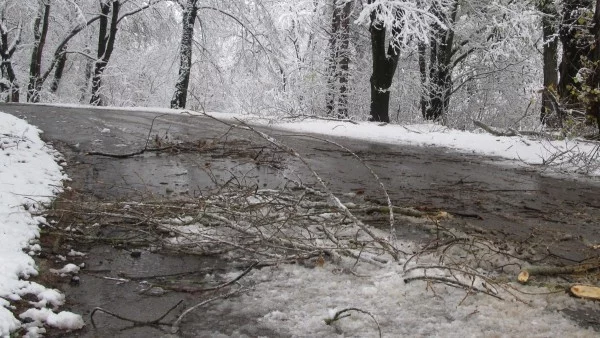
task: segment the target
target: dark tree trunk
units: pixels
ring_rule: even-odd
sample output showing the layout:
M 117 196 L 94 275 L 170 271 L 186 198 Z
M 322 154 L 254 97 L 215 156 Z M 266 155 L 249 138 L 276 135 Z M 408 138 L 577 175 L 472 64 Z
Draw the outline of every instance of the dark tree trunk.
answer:
M 348 1 L 344 4 L 341 15 L 340 28 L 339 68 L 339 72 L 337 76 L 339 83 L 339 94 L 337 116 L 339 118 L 348 118 L 348 91 L 349 75 L 350 53 L 349 47 L 350 39 L 350 19 L 352 8 L 352 1 Z
M 439 25 L 434 25 L 431 40 L 430 48 L 429 81 L 428 88 L 429 92 L 428 105 L 424 115 L 425 119 L 436 121 L 441 120 L 447 114 L 448 110 L 453 86 L 452 77 L 453 66 L 452 59 L 455 32 L 451 27 L 455 22 L 458 9 L 458 1 L 454 1 L 450 9 L 449 13 L 445 13 L 438 2 L 434 2 L 431 11 L 440 21 L 446 24 L 448 28 L 444 28 Z
M 91 58 L 86 58 L 85 66 L 84 71 L 84 78 L 80 88 L 80 97 L 79 102 L 83 103 L 87 101 L 86 98 L 88 93 L 91 77 L 92 79 L 92 71 L 94 63 Z M 91 54 L 91 48 L 87 43 L 84 49 L 84 53 Z
M 572 107 L 580 108 L 578 101 L 578 92 L 581 86 L 575 80 L 576 75 L 582 67 L 582 56 L 586 56 L 590 55 L 589 25 L 586 15 L 592 11 L 593 0 L 563 0 L 563 6 L 562 21 L 559 28 L 559 34 L 563 49 L 562 60 L 559 67 L 560 77 L 558 88 L 558 92 L 562 101 Z
M 93 105 L 103 105 L 99 93 L 102 84 L 101 81 L 101 76 L 106 66 L 103 61 L 103 58 L 106 51 L 107 43 L 109 38 L 108 33 L 108 25 L 110 10 L 110 4 L 107 2 L 100 2 L 101 15 L 99 25 L 97 55 L 98 59 L 95 63 L 94 68 L 94 73 L 92 79 L 92 86 L 90 102 Z
M 418 58 L 420 77 L 421 90 L 420 99 L 420 103 L 421 113 L 424 119 L 427 119 L 427 112 L 429 104 L 428 98 L 429 88 L 428 84 L 427 63 L 426 57 L 427 49 L 426 44 L 422 42 L 418 42 Z
M 12 67 L 12 64 L 10 60 L 6 61 L 3 60 L 2 65 L 2 71 L 3 75 L 8 81 L 11 84 L 2 90 L 7 92 L 6 102 L 19 102 L 20 99 L 19 94 L 20 89 L 16 80 L 16 76 Z
M 594 46 L 590 58 L 590 64 L 592 71 L 587 81 L 587 84 L 592 92 L 587 109 L 587 113 L 595 120 L 598 128 L 598 133 L 600 136 L 600 99 L 597 93 L 593 92 L 600 90 L 600 0 L 596 0 L 596 8 L 594 14 L 594 24 L 593 28 L 594 38 Z
M 0 24 L 0 70 L 2 77 L 7 80 L 8 84 L 0 86 L 2 93 L 6 93 L 6 102 L 19 102 L 19 91 L 20 89 L 17 82 L 15 73 L 12 66 L 12 58 L 21 40 L 21 27 L 19 26 L 17 30 L 17 35 L 12 43 L 9 44 L 8 37 L 9 31 L 5 29 L 6 27 L 6 22 L 2 21 Z
M 67 59 L 67 55 L 66 52 L 67 46 L 65 45 L 63 49 L 63 52 L 57 62 L 56 66 L 53 80 L 51 84 L 50 91 L 52 93 L 56 93 L 58 90 L 64 71 Z
M 329 54 L 327 76 L 326 110 L 326 115 L 333 115 L 335 107 L 336 95 L 337 89 L 336 78 L 339 56 L 338 41 L 341 19 L 341 11 L 337 0 L 333 0 L 331 34 L 329 40 Z
M 41 78 L 41 67 L 42 57 L 48 30 L 50 10 L 50 0 L 40 1 L 38 13 L 34 21 L 34 41 L 30 64 L 28 89 L 27 94 L 27 101 L 36 103 L 40 101 L 40 93 L 43 82 Z
M 552 127 L 557 127 L 561 125 L 563 118 L 560 111 L 556 110 L 555 99 L 551 96 L 556 94 L 558 79 L 558 75 L 557 71 L 558 67 L 557 53 L 558 49 L 558 40 L 555 36 L 557 29 L 558 14 L 553 0 L 543 0 L 538 3 L 538 9 L 545 15 L 542 19 L 543 41 L 544 39 L 543 52 L 543 81 L 544 89 L 542 93 L 542 103 L 540 119 L 546 125 Z
M 390 89 L 397 66 L 399 58 L 400 49 L 399 40 L 400 29 L 395 25 L 393 26 L 391 39 L 386 52 L 386 29 L 377 19 L 375 11 L 371 13 L 371 21 L 369 29 L 371 37 L 371 42 L 373 67 L 373 71 L 370 80 L 371 90 L 370 121 L 383 122 L 389 122 L 389 109 Z M 401 11 L 397 9 L 396 14 L 396 20 L 400 19 Z M 368 0 L 371 4 L 373 0 Z
M 180 45 L 180 64 L 178 80 L 175 86 L 175 91 L 171 103 L 171 108 L 178 109 L 184 109 L 186 105 L 192 62 L 192 47 L 195 22 L 198 9 L 197 0 L 187 0 L 183 13 L 182 34 Z
M 101 96 L 100 90 L 102 86 L 102 77 L 114 49 L 114 45 L 116 38 L 117 29 L 120 6 L 120 1 L 117 0 L 112 2 L 112 10 L 109 2 L 105 3 L 101 3 L 101 13 L 99 33 L 97 60 L 95 64 L 93 77 L 92 80 L 92 89 L 90 101 L 90 104 L 100 106 L 105 104 Z M 111 14 L 110 21 L 110 30 L 108 27 L 108 15 Z

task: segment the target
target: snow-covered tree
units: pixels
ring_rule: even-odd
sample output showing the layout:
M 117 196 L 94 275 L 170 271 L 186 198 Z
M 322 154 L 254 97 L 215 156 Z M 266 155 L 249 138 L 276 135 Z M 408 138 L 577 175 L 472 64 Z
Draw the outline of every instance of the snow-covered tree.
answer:
M 15 26 L 15 22 L 10 22 L 4 15 L 5 7 L 0 18 L 0 51 L 1 61 L 0 70 L 1 74 L 0 81 L 0 94 L 6 94 L 6 102 L 19 102 L 19 87 L 13 66 L 13 56 L 21 40 L 21 25 L 20 23 Z M 11 34 L 13 38 L 9 38 Z

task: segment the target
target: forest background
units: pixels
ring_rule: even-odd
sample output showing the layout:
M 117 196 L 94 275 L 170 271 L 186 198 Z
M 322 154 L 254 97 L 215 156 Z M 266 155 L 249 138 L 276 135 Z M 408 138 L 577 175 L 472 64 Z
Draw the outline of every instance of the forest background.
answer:
M 2 57 L 0 88 L 0 99 L 11 102 L 54 102 L 101 105 L 186 108 L 191 110 L 245 113 L 271 117 L 309 115 L 410 123 L 432 120 L 457 129 L 472 129 L 474 120 L 490 125 L 520 130 L 545 127 L 558 128 L 565 134 L 584 131 L 596 133 L 599 114 L 600 50 L 600 16 L 597 1 L 589 0 L 261 0 L 1 0 L 0 5 L 0 53 Z

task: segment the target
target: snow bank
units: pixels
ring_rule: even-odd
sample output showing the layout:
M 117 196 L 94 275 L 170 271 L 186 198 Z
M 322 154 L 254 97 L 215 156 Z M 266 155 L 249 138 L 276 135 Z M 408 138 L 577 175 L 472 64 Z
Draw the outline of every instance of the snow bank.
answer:
M 253 285 L 251 291 L 220 304 L 216 311 L 232 311 L 231 316 L 252 317 L 259 316 L 256 326 L 273 331 L 282 336 L 305 337 L 378 337 L 377 325 L 368 315 L 350 311 L 351 316 L 341 319 L 330 326 L 325 324 L 325 319 L 331 319 L 336 311 L 353 307 L 367 311 L 375 317 L 381 326 L 383 337 L 551 337 L 597 337 L 598 333 L 578 326 L 573 322 L 561 315 L 560 310 L 581 302 L 562 294 L 553 294 L 530 296 L 517 293 L 527 304 L 508 297 L 504 300 L 499 300 L 486 295 L 476 294 L 467 295 L 466 290 L 453 288 L 440 284 L 428 284 L 423 281 L 405 283 L 401 265 L 391 265 L 385 269 L 373 268 L 359 271 L 361 277 L 348 273 L 343 273 L 339 267 L 327 264 L 322 268 L 307 268 L 300 265 L 284 265 L 256 270 L 243 279 Z M 547 293 L 546 289 L 529 287 L 524 290 L 530 292 Z
M 499 157 L 519 163 L 529 165 L 540 165 L 549 163 L 559 171 L 570 173 L 575 172 L 591 176 L 600 176 L 600 146 L 596 143 L 585 142 L 580 140 L 566 140 L 560 141 L 534 140 L 523 137 L 498 137 L 485 132 L 481 133 L 451 129 L 435 124 L 397 125 L 391 124 L 381 125 L 369 122 L 358 122 L 354 123 L 307 118 L 300 121 L 289 121 L 275 120 L 253 115 L 215 112 L 210 112 L 206 114 L 221 120 L 228 121 L 240 120 L 253 125 L 267 125 L 274 128 L 304 133 L 309 133 L 350 138 L 360 140 L 390 144 L 404 144 L 418 146 L 428 146 L 445 147 L 460 152 Z M 187 110 L 179 110 L 156 107 L 92 107 L 96 109 L 137 111 L 160 114 L 185 115 L 199 116 L 204 114 Z M 90 107 L 73 104 L 45 104 L 51 106 L 77 108 Z M 590 161 L 589 156 L 596 157 Z
M 500 137 L 485 133 L 480 133 L 450 129 L 436 124 L 400 125 L 387 124 L 383 126 L 373 123 L 365 122 L 353 123 L 310 119 L 302 121 L 276 123 L 271 126 L 276 128 L 298 132 L 322 134 L 389 144 L 404 144 L 418 146 L 429 146 L 444 147 L 461 152 L 491 156 L 497 156 L 505 159 L 517 161 L 530 165 L 539 165 L 548 163 L 558 154 L 564 155 L 555 159 L 552 163 L 564 171 L 571 172 L 579 172 L 593 176 L 600 176 L 600 156 L 589 166 L 583 168 L 581 162 L 568 163 L 572 158 L 565 155 L 574 154 L 589 154 L 598 153 L 598 144 L 575 140 L 552 141 L 544 140 L 533 140 L 518 136 L 510 137 Z
M 34 242 L 39 236 L 39 225 L 45 223 L 43 217 L 31 215 L 41 209 L 41 205 L 50 202 L 52 197 L 61 190 L 62 180 L 66 178 L 61 171 L 61 167 L 56 163 L 57 153 L 46 146 L 39 136 L 40 131 L 26 122 L 11 115 L 0 113 L 0 298 L 0 336 L 7 336 L 21 326 L 20 321 L 15 318 L 8 300 L 19 300 L 24 294 L 35 294 L 40 301 L 31 305 L 43 308 L 47 305 L 58 306 L 64 302 L 64 296 L 55 290 L 50 290 L 38 284 L 27 281 L 24 279 L 37 274 L 35 262 L 28 252 L 33 254 L 41 248 Z M 78 325 L 56 324 L 72 329 L 82 327 Z M 57 318 L 55 323 L 61 323 L 66 314 Z M 64 321 L 73 324 L 73 320 L 69 319 Z M 53 311 L 49 309 L 40 309 L 49 312 Z

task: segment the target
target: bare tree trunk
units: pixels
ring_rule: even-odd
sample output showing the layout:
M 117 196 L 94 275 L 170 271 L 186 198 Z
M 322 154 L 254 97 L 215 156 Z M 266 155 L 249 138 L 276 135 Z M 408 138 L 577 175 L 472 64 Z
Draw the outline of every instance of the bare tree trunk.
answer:
M 586 25 L 586 14 L 592 11 L 593 0 L 563 0 L 563 6 L 562 21 L 558 31 L 563 48 L 562 60 L 559 67 L 560 79 L 558 86 L 558 92 L 560 97 L 563 102 L 576 108 L 581 106 L 578 101 L 577 92 L 580 88 L 580 84 L 575 81 L 577 74 L 582 67 L 582 56 L 588 56 L 590 53 L 590 44 L 585 37 L 588 29 Z
M 102 76 L 112 54 L 116 37 L 120 5 L 120 1 L 116 0 L 112 2 L 112 10 L 109 2 L 100 2 L 101 12 L 97 55 L 98 59 L 95 64 L 93 77 L 92 80 L 92 89 L 91 93 L 90 104 L 99 106 L 105 104 L 102 99 L 100 92 L 102 85 Z M 111 14 L 110 29 L 108 27 L 108 15 Z
M 92 75 L 93 62 L 86 62 L 84 74 L 84 81 L 82 84 L 80 91 L 81 93 L 80 98 L 80 102 L 83 102 L 82 103 L 86 101 L 86 95 L 88 91 L 89 86 Z
M 192 62 L 192 47 L 195 22 L 198 9 L 197 0 L 187 0 L 183 13 L 182 34 L 180 45 L 180 61 L 179 76 L 175 87 L 175 91 L 171 103 L 171 108 L 178 109 L 184 109 L 186 105 Z
M 15 73 L 12 66 L 12 57 L 21 40 L 21 33 L 22 31 L 20 25 L 17 29 L 17 34 L 14 40 L 10 45 L 8 39 L 9 30 L 6 29 L 6 22 L 2 21 L 0 24 L 0 53 L 1 61 L 0 68 L 3 78 L 7 79 L 8 85 L 3 84 L 0 88 L 2 91 L 7 93 L 6 102 L 19 102 L 19 91 L 20 89 L 17 82 Z
M 452 78 L 453 65 L 452 60 L 452 51 L 454 44 L 454 31 L 451 27 L 455 21 L 458 10 L 458 1 L 454 0 L 449 13 L 444 13 L 439 2 L 434 2 L 431 11 L 440 21 L 446 24 L 450 28 L 444 28 L 438 24 L 434 25 L 433 35 L 431 39 L 429 74 L 429 82 L 428 86 L 429 92 L 428 106 L 425 113 L 425 119 L 437 121 L 443 118 L 448 112 L 452 89 L 453 85 Z
M 51 7 L 50 0 L 39 0 L 39 9 L 36 17 L 34 21 L 34 41 L 30 64 L 29 81 L 27 95 L 27 102 L 40 102 L 40 93 L 43 82 L 41 78 L 41 67 L 42 57 L 48 30 L 50 9 Z
M 386 52 L 386 28 L 376 19 L 376 11 L 371 13 L 371 21 L 369 29 L 371 37 L 371 41 L 373 68 L 372 75 L 370 79 L 371 89 L 370 121 L 385 122 L 389 122 L 389 109 L 390 89 L 399 59 L 400 48 L 397 39 L 401 31 L 395 25 L 392 29 L 392 36 Z M 396 19 L 400 19 L 401 11 L 396 11 Z M 370 4 L 374 0 L 369 0 Z
M 546 125 L 552 127 L 557 127 L 562 126 L 562 121 L 564 118 L 560 112 L 555 110 L 553 98 L 549 96 L 556 93 L 558 81 L 558 75 L 557 71 L 558 67 L 557 53 L 558 49 L 558 39 L 554 36 L 557 32 L 557 24 L 558 14 L 553 0 L 541 0 L 538 4 L 538 9 L 545 15 L 542 19 L 542 27 L 544 44 L 543 47 L 543 80 L 544 90 L 542 94 L 542 103 L 540 119 Z
M 65 45 L 63 49 L 63 52 L 57 62 L 55 70 L 54 77 L 51 84 L 50 91 L 53 94 L 57 92 L 63 75 L 67 59 L 67 55 L 66 52 L 67 46 Z
M 350 53 L 349 47 L 350 39 L 350 19 L 352 8 L 352 1 L 346 1 L 343 6 L 341 13 L 340 28 L 340 36 L 339 43 L 340 41 L 339 54 L 339 72 L 336 77 L 337 77 L 340 85 L 339 88 L 339 94 L 337 116 L 339 118 L 344 118 L 348 117 L 348 91 L 349 75 Z
M 592 73 L 588 79 L 587 83 L 592 92 L 600 90 L 600 0 L 595 0 L 596 6 L 594 17 L 594 24 L 593 28 L 594 36 L 594 45 L 597 47 L 592 50 L 590 61 L 592 69 Z M 597 94 L 592 94 L 587 108 L 587 112 L 596 122 L 598 129 L 598 135 L 600 135 L 600 99 Z
M 428 68 L 426 57 L 427 48 L 425 43 L 419 41 L 418 46 L 418 59 L 420 75 L 421 90 L 420 99 L 420 107 L 422 116 L 425 120 L 427 117 L 427 112 L 429 104 L 428 96 L 429 90 L 428 81 L 427 66 Z
M 18 84 L 16 80 L 16 76 L 12 67 L 12 64 L 10 60 L 6 61 L 3 60 L 2 65 L 2 72 L 10 84 L 6 89 L 8 93 L 6 100 L 6 102 L 19 102 L 20 96 L 19 98 L 19 93 L 20 89 Z
M 333 115 L 335 107 L 336 93 L 336 79 L 338 55 L 338 37 L 340 25 L 340 8 L 338 5 L 337 0 L 333 0 L 332 19 L 331 31 L 329 41 L 329 54 L 327 76 L 326 112 L 327 115 Z

